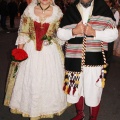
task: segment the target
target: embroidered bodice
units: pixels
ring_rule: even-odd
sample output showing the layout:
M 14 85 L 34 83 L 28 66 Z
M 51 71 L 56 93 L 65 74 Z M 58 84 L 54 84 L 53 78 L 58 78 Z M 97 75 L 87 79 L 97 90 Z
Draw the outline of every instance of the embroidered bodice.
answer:
M 38 23 L 37 25 L 41 27 L 41 25 L 40 21 L 41 21 L 39 17 L 35 15 L 34 10 L 34 6 L 35 8 L 36 4 L 30 4 L 26 9 L 24 12 L 23 16 L 22 14 L 19 30 L 18 33 L 19 33 L 16 43 L 16 45 L 21 44 L 26 44 L 24 43 L 31 41 L 29 40 L 33 40 L 36 46 L 37 40 L 35 39 L 39 37 L 35 35 L 39 35 L 38 34 L 38 31 L 37 34 L 35 29 L 36 29 L 36 28 L 34 23 Z M 53 12 L 51 16 L 47 18 L 46 19 L 43 24 L 49 24 L 48 28 L 47 28 L 46 32 L 43 33 L 46 34 L 48 36 L 53 36 L 56 31 L 57 30 L 59 26 L 60 20 L 63 14 L 58 6 L 53 6 Z M 41 30 L 40 27 L 39 30 Z M 59 13 L 59 17 L 58 15 Z

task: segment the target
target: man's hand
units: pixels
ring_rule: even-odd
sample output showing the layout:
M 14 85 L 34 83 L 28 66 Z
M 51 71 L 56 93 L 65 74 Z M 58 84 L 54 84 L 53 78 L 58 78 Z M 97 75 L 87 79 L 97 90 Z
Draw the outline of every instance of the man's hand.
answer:
M 88 36 L 94 36 L 95 37 L 96 36 L 96 32 L 95 31 L 90 24 L 87 23 L 85 27 L 85 31 L 84 34 Z
M 83 36 L 84 35 L 85 27 L 85 26 L 81 20 L 76 26 L 76 27 L 72 29 L 73 36 L 74 35 L 78 35 Z

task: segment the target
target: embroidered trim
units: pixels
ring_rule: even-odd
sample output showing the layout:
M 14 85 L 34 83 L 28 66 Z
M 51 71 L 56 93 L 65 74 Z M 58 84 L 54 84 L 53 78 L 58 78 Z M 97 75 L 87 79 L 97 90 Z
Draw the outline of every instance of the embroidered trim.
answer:
M 37 117 L 32 117 L 31 118 L 29 114 L 21 112 L 21 111 L 17 109 L 11 109 L 13 108 L 10 109 L 11 113 L 16 114 L 22 114 L 23 118 L 24 117 L 30 117 L 30 118 L 30 120 L 38 120 L 42 118 L 53 118 L 55 114 L 56 115 L 59 116 L 64 112 L 66 108 L 62 109 L 59 113 L 59 111 L 57 111 L 51 114 L 44 114 Z
M 78 90 L 78 86 L 80 82 L 80 72 L 76 72 L 66 71 L 65 74 L 65 78 L 63 90 L 64 90 L 66 94 L 70 94 L 75 95 L 75 94 Z

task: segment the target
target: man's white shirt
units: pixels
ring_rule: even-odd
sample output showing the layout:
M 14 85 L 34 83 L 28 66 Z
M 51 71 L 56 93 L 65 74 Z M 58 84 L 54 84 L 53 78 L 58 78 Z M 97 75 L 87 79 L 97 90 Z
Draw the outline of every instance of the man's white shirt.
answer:
M 106 42 L 112 42 L 117 39 L 118 35 L 118 29 L 116 28 L 112 28 L 114 29 L 105 29 L 104 31 L 100 31 L 96 30 L 96 37 L 93 38 L 99 40 Z M 77 36 L 73 36 L 72 33 L 72 29 L 58 28 L 57 35 L 57 36 L 59 39 L 67 41 L 68 40 L 75 37 Z M 83 14 L 82 15 L 82 20 L 83 24 L 86 24 L 90 15 L 90 12 L 88 11 L 90 11 L 92 6 L 91 6 L 87 8 L 84 8 L 81 4 Z

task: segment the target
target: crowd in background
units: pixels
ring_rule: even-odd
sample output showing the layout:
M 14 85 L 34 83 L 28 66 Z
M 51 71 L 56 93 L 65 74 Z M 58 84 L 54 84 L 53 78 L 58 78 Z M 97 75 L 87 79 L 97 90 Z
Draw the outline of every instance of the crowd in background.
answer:
M 30 2 L 32 0 L 8 0 L 10 1 L 6 0 L 0 0 L 0 25 L 3 30 L 7 30 L 6 21 L 9 16 L 10 22 L 10 28 L 14 28 L 15 26 L 15 25 L 14 21 L 16 16 L 20 16 L 24 13 L 23 12 L 27 6 Z M 57 0 L 55 1 L 58 6 L 60 7 L 63 12 L 64 13 L 67 8 L 74 0 Z
M 74 0 L 56 0 L 56 2 L 55 0 L 56 4 L 60 7 L 63 12 L 64 13 L 68 6 L 74 2 Z
M 6 21 L 8 16 L 10 20 L 10 28 L 14 28 L 15 26 L 15 22 L 14 24 L 15 17 L 20 15 L 20 17 L 27 6 L 27 4 L 26 0 L 21 0 L 18 2 L 15 0 L 10 0 L 9 2 L 6 0 L 1 0 L 0 3 L 0 16 L 1 20 L 0 18 L 1 27 L 3 30 L 7 30 Z
M 30 2 L 32 0 L 8 0 L 10 1 L 6 0 L 0 0 L 0 7 L 1 23 L 1 27 L 4 29 L 6 29 L 6 19 L 8 15 L 10 18 L 10 27 L 13 28 L 14 26 L 14 22 L 15 16 L 21 16 L 24 10 Z M 76 0 L 55 0 L 55 3 L 60 7 L 63 12 L 64 13 L 69 5 L 75 1 Z M 111 1 L 115 4 L 112 5 L 112 7 L 118 10 L 120 14 L 120 0 L 109 0 Z M 120 26 L 120 21 L 119 24 Z
M 14 21 L 16 16 L 21 16 L 23 13 L 25 9 L 30 2 L 32 0 L 8 0 L 10 1 L 6 0 L 0 0 L 0 26 L 3 30 L 7 30 L 6 21 L 6 20 L 9 16 L 9 22 L 10 20 L 9 24 L 10 28 L 14 28 L 15 26 L 15 25 Z M 116 23 L 118 27 L 118 28 L 120 32 L 120 0 L 105 0 L 109 7 L 109 3 L 107 2 L 110 2 L 111 3 L 110 8 L 112 11 L 117 22 Z M 58 5 L 61 9 L 64 14 L 68 6 L 74 2 L 76 0 L 55 0 L 56 5 Z M 115 54 L 117 54 L 117 56 L 120 56 L 120 52 L 119 47 L 120 47 L 119 45 L 120 43 L 118 43 L 120 40 L 119 40 L 120 38 L 118 38 L 117 42 L 115 42 L 114 53 Z

